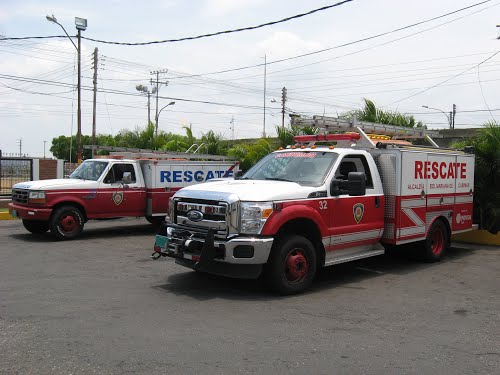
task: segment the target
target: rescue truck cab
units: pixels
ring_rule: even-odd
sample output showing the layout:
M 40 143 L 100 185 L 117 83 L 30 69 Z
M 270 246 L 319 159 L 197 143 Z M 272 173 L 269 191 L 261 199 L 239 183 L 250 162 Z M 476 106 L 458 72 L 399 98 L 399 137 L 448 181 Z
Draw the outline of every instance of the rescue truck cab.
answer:
M 425 258 L 429 261 L 439 261 L 449 245 L 451 234 L 472 229 L 472 204 L 474 173 L 474 156 L 461 151 L 420 146 L 383 136 L 368 136 L 365 131 L 410 137 L 423 137 L 429 132 L 422 129 L 405 129 L 377 124 L 351 122 L 320 117 L 307 125 L 327 130 L 350 130 L 351 133 L 294 137 L 297 145 L 268 154 L 238 180 L 220 181 L 183 188 L 174 195 L 170 207 L 170 223 L 163 225 L 156 239 L 153 257 L 167 256 L 175 258 L 177 263 L 196 270 L 238 278 L 257 278 L 263 273 L 272 287 L 281 294 L 300 293 L 310 285 L 319 267 L 340 263 L 383 254 L 386 248 L 420 241 Z M 328 143 L 335 142 L 336 146 L 320 146 L 317 142 Z
M 114 150 L 109 157 L 85 160 L 68 178 L 25 182 L 14 185 L 12 192 L 12 201 L 9 205 L 9 210 L 12 215 L 21 219 L 26 229 L 30 232 L 38 234 L 50 231 L 59 239 L 68 240 L 76 237 L 82 232 L 85 221 L 95 219 L 108 219 L 124 217 L 145 217 L 149 222 L 159 224 L 163 221 L 168 211 L 169 198 L 182 187 L 219 178 L 233 178 L 238 169 L 238 163 L 231 159 L 223 156 L 180 153 L 147 152 L 127 149 L 96 147 L 100 149 Z

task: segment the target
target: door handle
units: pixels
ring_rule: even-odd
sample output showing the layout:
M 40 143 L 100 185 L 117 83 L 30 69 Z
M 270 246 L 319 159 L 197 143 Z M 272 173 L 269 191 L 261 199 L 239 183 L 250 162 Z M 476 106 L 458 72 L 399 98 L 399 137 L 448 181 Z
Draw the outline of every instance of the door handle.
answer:
M 375 207 L 378 208 L 380 207 L 380 197 L 375 197 Z

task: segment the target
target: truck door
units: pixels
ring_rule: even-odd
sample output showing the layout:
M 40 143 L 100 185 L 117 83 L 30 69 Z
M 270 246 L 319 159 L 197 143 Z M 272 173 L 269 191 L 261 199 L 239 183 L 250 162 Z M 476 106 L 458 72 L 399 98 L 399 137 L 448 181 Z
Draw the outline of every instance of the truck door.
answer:
M 141 185 L 139 175 L 140 171 L 136 169 L 136 165 L 133 163 L 120 162 L 112 165 L 102 182 L 99 192 L 99 196 L 100 210 L 108 216 L 144 216 L 146 203 L 146 191 L 145 187 Z M 122 182 L 124 172 L 130 172 L 132 177 L 132 182 L 127 185 Z
M 368 161 L 365 155 L 361 154 L 348 154 L 343 157 L 335 172 L 335 178 L 347 180 L 349 172 L 364 172 L 366 176 L 366 195 L 362 196 L 350 196 L 347 194 L 342 194 L 337 197 L 333 197 L 330 201 L 332 205 L 331 210 L 332 235 L 330 249 L 334 251 L 327 255 L 327 259 L 335 256 L 335 251 L 344 249 L 359 250 L 367 250 L 373 247 L 378 242 L 382 235 L 384 227 L 384 198 L 380 180 L 370 168 Z

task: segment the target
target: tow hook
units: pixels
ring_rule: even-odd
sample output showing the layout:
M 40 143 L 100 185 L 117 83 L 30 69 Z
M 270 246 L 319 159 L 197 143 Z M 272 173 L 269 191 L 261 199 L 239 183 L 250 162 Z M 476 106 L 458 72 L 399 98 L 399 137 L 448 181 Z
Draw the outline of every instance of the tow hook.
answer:
M 156 251 L 152 253 L 151 257 L 154 261 L 155 260 L 159 259 L 162 255 L 160 252 L 156 252 Z

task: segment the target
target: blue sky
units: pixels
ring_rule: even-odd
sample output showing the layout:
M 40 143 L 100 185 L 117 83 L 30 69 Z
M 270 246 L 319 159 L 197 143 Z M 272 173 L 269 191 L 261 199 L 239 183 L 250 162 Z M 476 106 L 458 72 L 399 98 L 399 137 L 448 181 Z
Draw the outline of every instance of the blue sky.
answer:
M 285 23 L 256 30 L 190 41 L 147 46 L 117 46 L 82 40 L 82 82 L 85 87 L 92 84 L 91 54 L 96 46 L 101 56 L 98 73 L 99 89 L 118 91 L 122 94 L 98 93 L 97 128 L 99 133 L 115 134 L 121 129 L 132 129 L 147 123 L 147 98 L 136 95 L 135 85 L 149 82 L 151 69 L 169 69 L 162 79 L 169 84 L 160 88 L 160 107 L 177 98 L 230 104 L 225 106 L 177 100 L 160 115 L 159 129 L 184 134 L 182 127 L 191 124 L 197 137 L 211 129 L 231 139 L 231 121 L 234 117 L 234 137 L 253 138 L 262 135 L 264 112 L 264 68 L 260 66 L 228 73 L 186 78 L 181 77 L 261 64 L 267 55 L 266 124 L 266 133 L 272 135 L 281 121 L 281 88 L 286 87 L 288 92 L 287 113 L 334 115 L 361 107 L 364 96 L 384 108 L 412 114 L 431 128 L 445 128 L 447 120 L 442 112 L 421 108 L 425 105 L 449 112 L 454 102 L 457 106 L 456 128 L 473 127 L 498 116 L 500 105 L 498 62 L 500 54 L 487 61 L 478 69 L 473 67 L 500 49 L 500 40 L 496 40 L 500 1 L 493 1 L 457 14 L 400 32 L 361 43 L 279 63 L 273 61 L 325 49 L 418 22 L 479 2 L 442 0 L 438 1 L 356 0 L 347 4 Z M 62 35 L 62 29 L 44 19 L 46 14 L 54 14 L 70 35 L 75 35 L 74 16 L 88 18 L 88 28 L 82 36 L 109 41 L 140 42 L 183 37 L 254 25 L 283 18 L 335 3 L 331 1 L 265 1 L 261 0 L 137 1 L 4 1 L 0 10 L 0 34 L 7 37 Z M 76 92 L 66 85 L 76 83 L 75 50 L 68 39 L 19 41 L 0 40 L 0 149 L 8 154 L 18 152 L 17 139 L 23 138 L 23 153 L 43 156 L 43 140 L 47 141 L 47 152 L 52 137 L 76 133 Z M 82 129 L 84 134 L 91 134 L 92 110 L 92 91 L 83 90 Z M 29 82 L 35 78 L 63 85 L 58 86 Z

